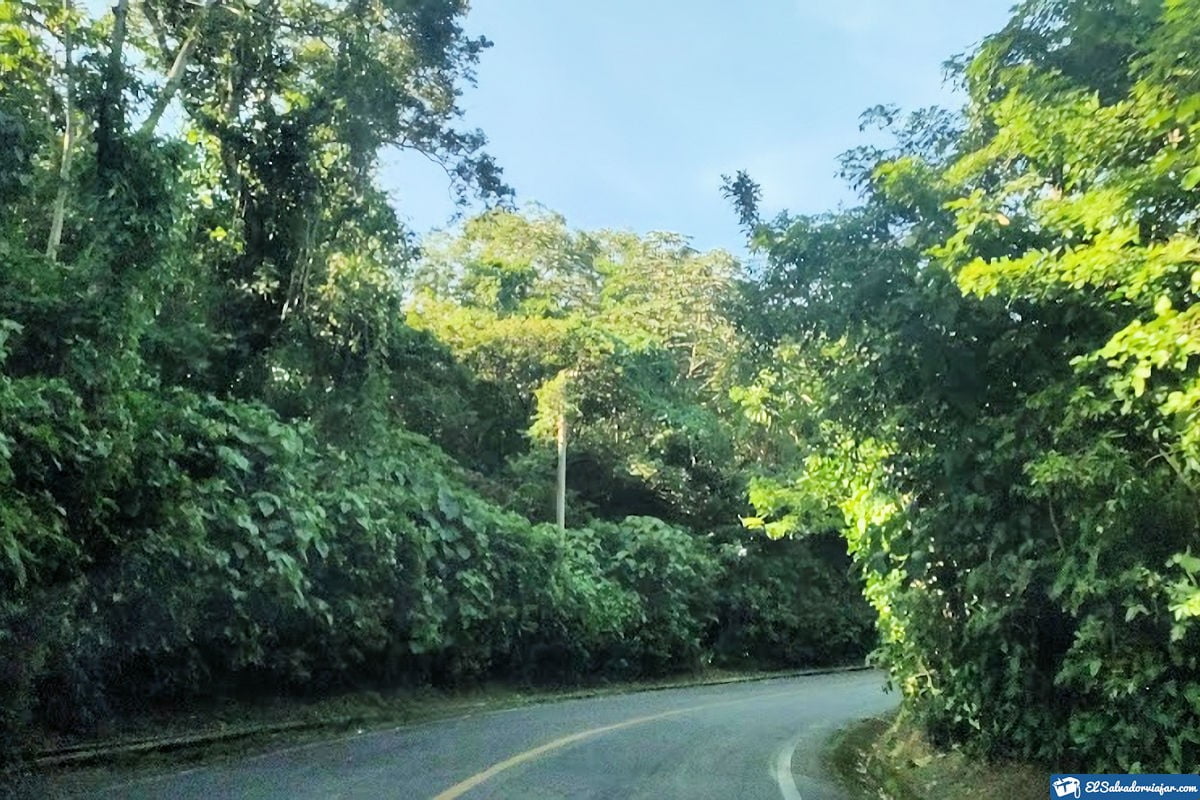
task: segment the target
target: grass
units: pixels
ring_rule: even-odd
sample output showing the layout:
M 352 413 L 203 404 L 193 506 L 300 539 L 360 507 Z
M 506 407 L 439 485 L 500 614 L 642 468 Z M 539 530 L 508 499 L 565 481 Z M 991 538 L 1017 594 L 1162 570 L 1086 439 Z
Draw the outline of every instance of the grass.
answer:
M 969 757 L 958 750 L 943 751 L 932 747 L 915 725 L 899 715 L 864 720 L 840 732 L 831 744 L 827 759 L 834 774 L 838 776 L 851 798 L 877 800 L 940 800 L 946 798 L 969 798 L 981 800 L 1022 800 L 1047 796 L 1049 769 L 1037 765 L 1014 762 L 987 763 Z

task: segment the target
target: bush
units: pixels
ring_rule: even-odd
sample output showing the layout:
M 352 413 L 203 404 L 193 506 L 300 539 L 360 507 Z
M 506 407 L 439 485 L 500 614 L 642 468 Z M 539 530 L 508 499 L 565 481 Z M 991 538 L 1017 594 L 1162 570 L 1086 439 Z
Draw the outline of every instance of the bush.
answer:
M 719 609 L 720 624 L 713 647 L 715 659 L 724 664 L 787 667 L 828 665 L 861 662 L 874 644 L 874 612 L 864 600 L 842 540 L 834 533 L 795 539 L 770 540 L 760 535 L 723 547 Z
M 309 692 L 362 683 L 453 683 L 497 676 L 535 682 L 647 676 L 695 668 L 708 659 L 719 615 L 737 616 L 740 656 L 775 663 L 829 660 L 814 636 L 841 644 L 837 627 L 815 603 L 788 603 L 784 570 L 773 574 L 766 561 L 789 556 L 782 548 L 755 546 L 755 560 L 718 559 L 715 541 L 650 517 L 634 517 L 562 531 L 498 508 L 472 490 L 460 468 L 426 439 L 364 416 L 367 433 L 335 446 L 305 422 L 287 422 L 266 406 L 131 381 L 87 402 L 61 378 L 0 376 L 0 570 L 7 590 L 0 597 L 0 657 L 4 666 L 0 743 L 10 753 L 34 723 L 65 731 L 94 730 L 118 711 L 195 696 L 277 691 Z M 782 646 L 791 635 L 813 645 Z

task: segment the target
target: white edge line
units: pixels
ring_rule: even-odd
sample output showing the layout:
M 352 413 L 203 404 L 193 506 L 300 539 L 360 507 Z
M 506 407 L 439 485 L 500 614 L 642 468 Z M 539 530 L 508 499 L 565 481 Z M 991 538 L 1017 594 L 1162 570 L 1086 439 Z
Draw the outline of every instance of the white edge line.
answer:
M 781 794 L 784 800 L 803 800 L 795 782 L 792 767 L 792 759 L 801 737 L 798 735 L 783 745 L 775 754 L 772 767 L 772 773 Z

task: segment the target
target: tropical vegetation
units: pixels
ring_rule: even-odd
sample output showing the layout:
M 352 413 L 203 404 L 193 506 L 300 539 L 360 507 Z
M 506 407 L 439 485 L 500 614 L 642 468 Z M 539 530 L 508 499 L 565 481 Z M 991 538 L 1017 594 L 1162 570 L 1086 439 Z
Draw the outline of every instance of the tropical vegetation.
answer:
M 485 679 L 548 682 L 648 676 L 718 664 L 779 667 L 854 662 L 873 652 L 930 740 L 980 756 L 1021 758 L 1096 771 L 1191 771 L 1200 760 L 1200 10 L 1197 0 L 1025 0 L 1003 29 L 946 65 L 967 100 L 963 110 L 871 108 L 862 123 L 885 130 L 891 145 L 849 147 L 839 165 L 859 202 L 822 215 L 765 215 L 753 175 L 730 175 L 723 183 L 754 259 L 696 250 L 682 234 L 575 229 L 551 210 L 521 205 L 457 103 L 490 42 L 463 33 L 466 0 L 119 0 L 101 15 L 72 0 L 0 0 L 0 751 L 13 756 L 39 731 L 88 732 L 113 715 L 210 696 L 327 692 L 360 685 L 453 685 Z M 406 229 L 378 177 L 382 157 L 413 151 L 442 165 L 469 215 L 450 231 L 421 239 Z M 568 432 L 566 526 L 553 524 L 558 431 Z

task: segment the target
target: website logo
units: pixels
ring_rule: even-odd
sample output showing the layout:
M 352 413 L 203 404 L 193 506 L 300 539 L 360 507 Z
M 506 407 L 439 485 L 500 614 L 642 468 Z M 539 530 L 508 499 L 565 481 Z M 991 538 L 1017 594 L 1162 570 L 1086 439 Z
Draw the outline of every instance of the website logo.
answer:
M 1081 783 L 1076 777 L 1066 776 L 1053 781 L 1052 785 L 1056 798 L 1081 798 Z
M 1110 795 L 1117 795 L 1124 800 L 1133 800 L 1139 797 L 1161 800 L 1168 797 L 1172 800 L 1200 800 L 1200 775 L 1193 774 L 1051 774 L 1049 784 L 1049 800 L 1099 800 Z

